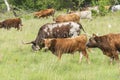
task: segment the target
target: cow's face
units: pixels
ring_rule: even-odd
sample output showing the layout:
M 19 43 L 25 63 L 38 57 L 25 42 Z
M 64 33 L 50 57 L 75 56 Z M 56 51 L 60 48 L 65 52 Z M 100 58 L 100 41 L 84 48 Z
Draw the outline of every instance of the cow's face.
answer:
M 94 34 L 93 35 L 89 40 L 87 44 L 87 46 L 91 48 L 98 47 L 99 39 L 98 41 L 99 37 Z
M 56 39 L 52 38 L 53 39 L 44 39 L 44 47 L 45 51 L 49 49 L 49 50 L 54 49 L 56 43 Z
M 44 42 L 45 50 L 48 50 L 50 48 L 52 41 L 52 39 L 44 39 Z

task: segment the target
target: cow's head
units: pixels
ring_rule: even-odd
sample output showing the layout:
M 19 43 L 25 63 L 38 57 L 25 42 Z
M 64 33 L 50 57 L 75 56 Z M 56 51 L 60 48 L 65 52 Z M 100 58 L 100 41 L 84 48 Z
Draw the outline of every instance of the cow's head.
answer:
M 35 52 L 36 51 L 40 50 L 40 46 L 33 42 L 32 43 L 32 48 Z
M 32 44 L 32 47 L 33 51 L 37 51 L 40 50 L 40 46 L 35 43 L 35 41 L 31 41 L 31 42 L 24 43 L 23 41 L 23 44 Z
M 45 51 L 51 48 L 51 46 L 55 43 L 55 39 L 45 39 L 43 40 L 44 44 L 45 48 L 44 46 Z
M 98 47 L 98 46 L 100 42 L 100 37 L 95 34 L 93 34 L 91 38 L 89 40 L 87 44 L 88 47 L 93 48 Z

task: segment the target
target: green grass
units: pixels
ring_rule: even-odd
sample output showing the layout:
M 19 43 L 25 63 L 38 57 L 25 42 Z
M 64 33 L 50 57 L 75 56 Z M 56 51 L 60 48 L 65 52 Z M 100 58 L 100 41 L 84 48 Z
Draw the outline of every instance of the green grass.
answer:
M 112 65 L 109 64 L 109 58 L 102 53 L 101 50 L 97 49 L 92 49 L 92 52 L 88 52 L 91 63 L 92 64 L 87 64 L 86 59 L 85 60 L 84 56 L 81 64 L 78 63 L 79 57 L 79 53 L 75 53 L 74 58 L 72 55 L 66 54 L 63 55 L 61 61 L 57 61 L 57 57 L 53 55 L 50 51 L 46 52 L 41 51 L 43 50 L 37 52 L 33 52 L 31 48 L 31 45 L 24 45 L 23 46 L 22 41 L 27 42 L 34 40 L 36 37 L 39 29 L 43 24 L 53 22 L 51 17 L 47 19 L 35 19 L 32 17 L 32 13 L 27 15 L 23 15 L 22 17 L 23 25 L 23 31 L 18 31 L 13 28 L 9 30 L 10 31 L 4 29 L 0 29 L 0 35 L 1 33 L 0 40 L 0 80 L 120 80 L 120 67 L 116 62 Z M 120 12 L 116 12 L 118 13 L 109 13 L 107 16 L 103 17 L 99 16 L 95 18 L 91 21 L 86 20 L 82 20 L 80 21 L 83 26 L 88 34 L 97 33 L 100 35 L 111 33 L 119 33 L 120 31 L 120 24 L 119 26 L 120 20 Z M 1 21 L 5 19 L 13 17 L 13 15 L 9 13 L 2 14 L 0 18 Z M 56 16 L 63 13 L 64 12 L 57 12 Z M 111 28 L 108 28 L 108 25 L 111 25 Z

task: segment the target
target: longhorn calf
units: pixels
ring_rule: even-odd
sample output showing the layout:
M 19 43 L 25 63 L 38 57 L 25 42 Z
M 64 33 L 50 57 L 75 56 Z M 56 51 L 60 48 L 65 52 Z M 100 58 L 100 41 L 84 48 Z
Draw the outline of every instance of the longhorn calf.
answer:
M 74 54 L 74 52 L 78 51 L 83 53 L 79 55 L 81 55 L 80 58 L 79 62 L 81 62 L 82 56 L 83 54 L 85 56 L 88 63 L 90 63 L 89 60 L 88 55 L 86 50 L 87 36 L 83 34 L 82 35 L 72 38 L 56 38 L 44 39 L 45 48 L 46 50 L 50 50 L 52 53 L 53 54 L 57 56 L 59 60 L 60 60 L 63 53 L 67 53 Z

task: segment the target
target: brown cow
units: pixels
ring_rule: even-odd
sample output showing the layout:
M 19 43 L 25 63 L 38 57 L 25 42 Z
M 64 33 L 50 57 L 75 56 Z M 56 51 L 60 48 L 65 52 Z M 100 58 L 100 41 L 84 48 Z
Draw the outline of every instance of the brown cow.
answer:
M 17 28 L 17 30 L 22 30 L 22 26 L 21 28 L 22 25 L 23 27 L 22 22 L 20 18 L 15 18 L 13 19 L 7 19 L 1 22 L 0 23 L 0 28 L 4 28 L 9 30 L 11 27 Z
M 96 36 L 94 33 L 93 37 L 90 38 L 88 43 L 87 46 L 91 48 L 100 48 L 102 51 L 104 55 L 106 55 L 111 58 L 111 64 L 114 59 L 118 61 L 119 59 L 118 52 L 120 52 L 120 34 L 111 34 L 113 33 L 101 36 Z
M 80 19 L 80 16 L 76 13 L 69 13 L 71 14 L 60 15 L 57 17 L 55 17 L 57 18 L 53 20 L 58 23 L 63 22 L 67 22 L 71 21 L 79 23 Z
M 45 9 L 47 10 L 42 10 L 38 12 L 36 12 L 34 13 L 34 17 L 40 18 L 43 17 L 43 18 L 46 17 L 47 18 L 49 16 L 54 16 L 55 10 L 53 9 Z
M 69 53 L 74 54 L 75 51 L 80 51 L 78 52 L 82 51 L 82 53 L 80 57 L 79 63 L 80 61 L 81 63 L 82 55 L 83 54 L 86 58 L 87 62 L 89 63 L 88 55 L 86 49 L 87 36 L 85 35 L 81 35 L 73 38 L 58 38 L 44 39 L 43 41 L 45 45 L 45 50 L 48 50 L 49 49 L 52 53 L 58 57 L 58 60 L 60 60 L 63 53 Z

